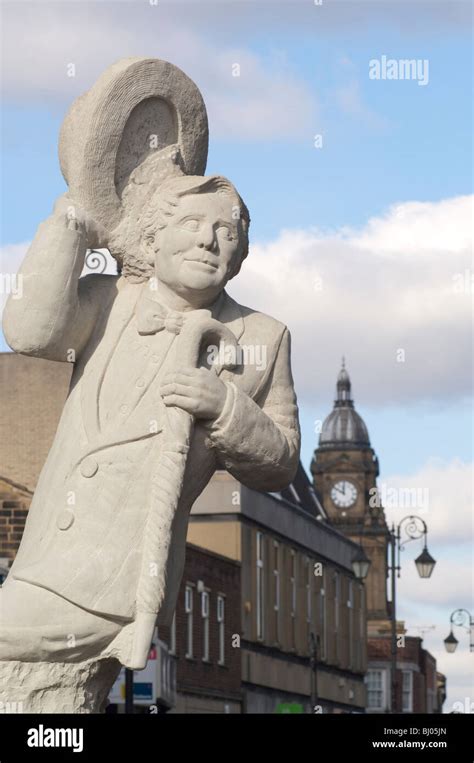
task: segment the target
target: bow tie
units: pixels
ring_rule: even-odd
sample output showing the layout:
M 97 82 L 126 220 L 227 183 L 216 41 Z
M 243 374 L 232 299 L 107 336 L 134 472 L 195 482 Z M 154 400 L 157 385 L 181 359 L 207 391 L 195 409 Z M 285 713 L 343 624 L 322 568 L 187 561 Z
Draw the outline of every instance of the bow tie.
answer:
M 136 316 L 138 333 L 142 335 L 147 335 L 154 334 L 165 329 L 173 333 L 179 334 L 182 328 L 185 317 L 183 313 L 165 307 L 154 300 L 145 299 L 139 301 L 136 312 Z

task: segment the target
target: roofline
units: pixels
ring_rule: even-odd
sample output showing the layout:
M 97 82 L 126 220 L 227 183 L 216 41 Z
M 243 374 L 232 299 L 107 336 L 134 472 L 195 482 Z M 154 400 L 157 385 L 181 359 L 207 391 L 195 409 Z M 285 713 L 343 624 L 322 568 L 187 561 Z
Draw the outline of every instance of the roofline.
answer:
M 255 491 L 267 496 L 277 502 L 287 506 L 292 509 L 298 512 L 307 519 L 311 520 L 316 524 L 326 530 L 331 534 L 336 536 L 356 549 L 358 549 L 361 545 L 353 541 L 346 535 L 338 530 L 328 521 L 322 516 L 319 518 L 296 504 L 294 504 L 286 499 L 279 497 L 275 494 L 263 491 Z

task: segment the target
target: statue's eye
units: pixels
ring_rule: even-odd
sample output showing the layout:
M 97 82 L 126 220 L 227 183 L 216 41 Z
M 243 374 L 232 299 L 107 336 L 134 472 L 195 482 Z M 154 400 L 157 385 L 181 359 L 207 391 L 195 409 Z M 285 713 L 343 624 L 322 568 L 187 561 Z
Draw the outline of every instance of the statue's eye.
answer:
M 199 220 L 190 218 L 186 220 L 181 223 L 181 227 L 189 231 L 196 232 L 199 230 L 200 224 Z
M 228 240 L 233 240 L 234 238 L 233 233 L 230 227 L 226 225 L 222 225 L 218 227 L 217 231 L 219 235 L 220 236 Z

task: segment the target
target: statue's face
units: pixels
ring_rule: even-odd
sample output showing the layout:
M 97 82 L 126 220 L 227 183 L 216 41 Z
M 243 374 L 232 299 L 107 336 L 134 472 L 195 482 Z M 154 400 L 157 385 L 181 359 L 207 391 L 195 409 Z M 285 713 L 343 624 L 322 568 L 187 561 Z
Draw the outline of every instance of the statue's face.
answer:
M 240 238 L 238 220 L 233 219 L 232 214 L 236 201 L 231 197 L 215 193 L 190 195 L 181 197 L 174 215 L 164 229 L 160 230 L 156 239 L 155 272 L 158 279 L 177 292 L 190 291 L 218 292 L 223 289 L 238 264 L 242 250 L 242 242 Z

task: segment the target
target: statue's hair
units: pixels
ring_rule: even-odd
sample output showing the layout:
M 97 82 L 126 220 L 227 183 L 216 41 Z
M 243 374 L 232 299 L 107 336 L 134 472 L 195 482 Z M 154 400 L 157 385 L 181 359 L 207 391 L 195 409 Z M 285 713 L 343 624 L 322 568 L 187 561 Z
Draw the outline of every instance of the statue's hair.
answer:
M 213 193 L 221 194 L 236 200 L 238 227 L 242 245 L 241 257 L 233 275 L 238 272 L 242 262 L 248 254 L 248 230 L 250 222 L 249 211 L 236 189 L 230 181 L 224 177 L 216 175 L 206 177 L 200 176 L 181 175 L 172 177 L 165 181 L 150 197 L 141 215 L 139 221 L 141 232 L 139 251 L 135 252 L 122 251 L 122 274 L 134 281 L 141 281 L 146 280 L 153 275 L 153 265 L 149 264 L 144 252 L 144 244 L 154 242 L 158 232 L 166 227 L 172 217 L 175 213 L 181 197 L 194 194 Z

